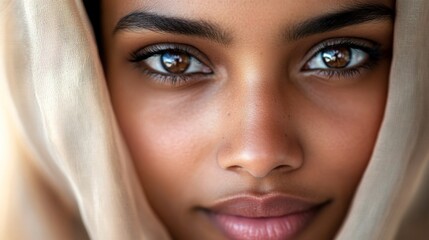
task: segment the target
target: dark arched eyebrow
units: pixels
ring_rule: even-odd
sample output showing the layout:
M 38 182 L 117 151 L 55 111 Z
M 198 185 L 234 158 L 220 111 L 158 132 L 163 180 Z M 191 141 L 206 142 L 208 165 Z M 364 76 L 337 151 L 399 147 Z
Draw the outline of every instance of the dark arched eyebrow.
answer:
M 358 4 L 346 8 L 342 10 L 313 18 L 298 24 L 292 28 L 286 31 L 286 38 L 291 41 L 299 39 L 307 36 L 330 31 L 353 25 L 360 24 L 371 21 L 386 20 L 394 21 L 395 15 L 395 11 L 390 7 L 380 4 Z
M 232 34 L 214 23 L 202 20 L 195 20 L 161 15 L 144 11 L 135 11 L 121 18 L 118 22 L 114 29 L 113 34 L 123 30 L 129 31 L 148 30 L 156 32 L 165 32 L 169 33 L 194 36 L 206 38 L 225 45 L 230 44 L 233 40 Z M 345 27 L 371 21 L 388 20 L 394 20 L 395 12 L 392 8 L 381 4 L 361 4 L 350 6 L 334 12 L 315 17 L 311 19 L 304 21 L 286 29 L 283 36 L 289 41 L 293 41 L 307 36 L 335 30 Z
M 120 19 L 114 30 L 115 33 L 121 30 L 140 30 L 145 29 L 157 32 L 166 32 L 176 34 L 189 35 L 207 38 L 226 45 L 232 41 L 232 36 L 218 26 L 216 24 L 201 20 L 193 20 L 175 17 L 164 16 L 143 11 L 136 11 L 138 12 L 133 12 Z

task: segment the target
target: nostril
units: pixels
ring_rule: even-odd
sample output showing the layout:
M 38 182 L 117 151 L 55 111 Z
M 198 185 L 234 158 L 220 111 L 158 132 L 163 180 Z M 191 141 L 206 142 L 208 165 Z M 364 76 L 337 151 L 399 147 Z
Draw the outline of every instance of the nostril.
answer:
M 289 166 L 285 165 L 281 165 L 276 167 L 272 170 L 274 171 L 275 170 L 279 171 L 280 170 L 286 170 L 290 168 Z
M 258 157 L 248 158 L 248 155 L 247 158 L 243 157 L 236 157 L 229 161 L 224 162 L 220 165 L 223 169 L 234 172 L 242 174 L 246 173 L 251 175 L 257 178 L 262 178 L 275 173 L 280 174 L 292 172 L 301 168 L 302 166 L 302 161 L 299 159 L 290 159 L 289 157 L 269 158 Z
M 280 165 L 272 169 L 272 172 L 276 172 L 283 173 L 291 172 L 301 168 L 302 165 L 298 166 L 294 166 L 285 164 L 286 165 Z
M 232 166 L 228 167 L 228 170 L 234 171 L 238 172 L 236 171 L 239 171 L 243 170 L 243 168 L 237 165 Z
M 241 174 L 248 174 L 256 178 L 261 178 L 265 177 L 274 173 L 283 173 L 291 171 L 293 171 L 295 168 L 286 164 L 278 163 L 277 167 L 274 163 L 269 163 L 262 160 L 260 163 L 254 162 L 246 162 L 240 165 L 241 164 L 232 165 L 225 168 L 226 170 Z M 261 165 L 261 162 L 265 162 L 263 163 Z

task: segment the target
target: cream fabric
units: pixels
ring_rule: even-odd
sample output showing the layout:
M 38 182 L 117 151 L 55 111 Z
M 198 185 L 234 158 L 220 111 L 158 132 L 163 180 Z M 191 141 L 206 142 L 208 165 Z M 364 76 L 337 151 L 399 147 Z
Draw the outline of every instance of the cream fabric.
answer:
M 427 30 L 429 26 L 429 0 L 397 0 L 397 14 L 395 23 L 394 46 L 388 98 L 385 116 L 371 161 L 363 177 L 348 218 L 342 230 L 339 235 L 339 239 L 429 239 L 429 189 L 427 185 L 429 181 L 429 76 L 429 34 Z
M 7 94 L 14 125 L 21 149 L 19 159 L 13 159 L 17 173 L 13 177 L 14 188 L 10 206 L 11 218 L 15 220 L 6 230 L 14 229 L 15 238 L 30 239 L 80 239 L 85 238 L 84 224 L 91 239 L 169 239 L 145 201 L 134 171 L 119 134 L 109 99 L 100 62 L 97 57 L 97 49 L 90 31 L 87 17 L 81 1 L 67 0 L 25 0 L 1 1 L 1 36 L 4 42 L 2 46 L 2 96 Z M 8 236 L 0 239 L 12 239 Z
M 96 47 L 81 0 L 0 0 L 0 99 L 9 134 L 6 140 L 9 145 L 0 155 L 0 239 L 170 239 L 146 202 L 115 122 Z M 425 0 L 397 0 L 397 19 L 395 25 L 394 52 L 386 113 L 373 156 L 361 182 L 348 217 L 337 238 L 341 240 L 358 239 L 425 239 L 429 237 L 429 188 L 425 186 L 429 181 L 429 127 L 426 123 L 429 119 L 429 87 L 429 2 Z M 3 140 L 8 135 L 2 133 Z

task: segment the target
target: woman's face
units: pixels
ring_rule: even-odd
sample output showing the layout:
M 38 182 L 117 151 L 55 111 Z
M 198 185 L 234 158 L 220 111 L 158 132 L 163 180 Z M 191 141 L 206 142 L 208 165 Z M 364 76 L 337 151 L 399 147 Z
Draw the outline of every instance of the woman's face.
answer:
M 393 0 L 310 0 L 306 1 L 284 0 L 188 1 L 102 0 L 102 12 L 105 69 L 115 112 L 149 203 L 175 239 L 328 239 L 333 237 L 345 216 L 357 185 L 370 158 L 384 110 L 388 80 L 393 21 Z

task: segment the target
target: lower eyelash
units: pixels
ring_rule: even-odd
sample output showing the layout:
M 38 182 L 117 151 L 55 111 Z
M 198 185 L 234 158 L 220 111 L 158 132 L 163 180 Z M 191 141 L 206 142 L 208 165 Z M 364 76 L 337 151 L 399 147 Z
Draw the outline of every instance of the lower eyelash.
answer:
M 303 67 L 303 71 L 309 72 L 313 72 L 314 75 L 318 75 L 329 79 L 333 77 L 342 78 L 350 78 L 360 74 L 362 69 L 370 69 L 374 67 L 385 55 L 381 48 L 379 44 L 367 40 L 357 39 L 340 38 L 338 39 L 331 39 L 321 43 L 317 47 L 313 48 L 311 56 L 316 56 L 320 52 L 327 48 L 334 47 L 342 47 L 358 49 L 365 52 L 368 56 L 367 61 L 360 66 L 354 68 L 336 69 L 323 69 L 305 70 Z
M 384 54 L 383 54 L 379 48 L 379 46 L 377 46 L 373 48 L 369 48 L 361 49 L 364 51 L 369 55 L 367 62 L 360 66 L 354 68 L 344 69 L 319 69 L 315 70 L 315 74 L 330 79 L 334 77 L 341 78 L 351 78 L 356 76 L 360 74 L 362 70 L 370 70 L 376 67 L 376 66 L 383 57 Z
M 145 75 L 162 84 L 178 86 L 195 79 L 196 77 L 200 78 L 204 78 L 213 75 L 206 73 L 197 73 L 175 74 L 170 74 L 157 72 L 152 70 L 148 67 L 140 63 L 144 60 L 157 54 L 161 54 L 167 51 L 177 51 L 182 52 L 188 54 L 192 56 L 199 61 L 206 58 L 199 50 L 193 47 L 184 44 L 166 43 L 164 44 L 158 44 L 152 45 L 130 54 L 129 62 L 133 63 L 135 67 L 139 70 Z
M 144 74 L 162 83 L 169 84 L 174 85 L 172 86 L 179 85 L 185 83 L 189 80 L 191 76 L 187 75 L 181 75 L 175 74 L 170 75 L 158 73 L 151 71 L 147 69 L 142 69 Z
M 350 69 L 341 71 L 335 70 L 331 70 L 321 69 L 317 70 L 317 75 L 325 77 L 329 79 L 334 78 L 332 77 L 343 78 L 350 78 L 360 74 L 361 73 L 361 69 L 359 68 L 355 68 L 357 69 Z
M 151 71 L 148 69 L 142 69 L 143 73 L 146 75 L 163 84 L 178 86 L 185 84 L 199 76 L 202 78 L 207 78 L 211 76 L 211 74 L 207 75 L 208 74 L 201 74 L 197 73 L 191 74 L 174 74 L 168 75 L 170 74 L 164 74 Z
M 379 60 L 371 59 L 368 62 L 363 65 L 356 68 L 347 69 L 343 70 L 339 70 L 321 69 L 316 70 L 316 74 L 327 78 L 330 79 L 334 77 L 341 78 L 351 78 L 356 76 L 360 74 L 362 70 L 369 69 L 369 70 L 375 67 L 378 61 Z

